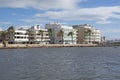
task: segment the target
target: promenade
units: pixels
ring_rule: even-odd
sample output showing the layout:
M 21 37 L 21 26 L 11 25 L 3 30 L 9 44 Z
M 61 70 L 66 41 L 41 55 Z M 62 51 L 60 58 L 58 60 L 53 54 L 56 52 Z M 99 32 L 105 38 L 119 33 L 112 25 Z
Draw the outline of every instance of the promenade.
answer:
M 61 47 L 94 47 L 99 45 L 96 44 L 8 44 L 5 46 L 2 44 L 0 44 L 0 48 L 2 49 L 7 48 L 48 48 Z

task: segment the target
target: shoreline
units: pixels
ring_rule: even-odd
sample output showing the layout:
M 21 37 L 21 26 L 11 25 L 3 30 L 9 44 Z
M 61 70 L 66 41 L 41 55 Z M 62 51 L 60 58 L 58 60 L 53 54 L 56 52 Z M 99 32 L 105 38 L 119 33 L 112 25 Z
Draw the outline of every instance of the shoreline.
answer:
M 0 49 L 12 49 L 25 48 L 53 48 L 66 47 L 98 47 L 98 45 L 96 44 L 7 44 L 5 48 L 3 44 L 0 44 Z

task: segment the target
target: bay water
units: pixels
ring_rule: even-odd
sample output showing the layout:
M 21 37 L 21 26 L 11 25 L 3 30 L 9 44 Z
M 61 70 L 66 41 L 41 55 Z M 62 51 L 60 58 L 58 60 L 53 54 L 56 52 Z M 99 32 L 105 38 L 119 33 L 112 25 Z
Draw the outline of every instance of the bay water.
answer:
M 64 47 L 62 48 L 35 48 L 17 49 L 0 49 L 0 80 L 120 80 L 120 47 Z

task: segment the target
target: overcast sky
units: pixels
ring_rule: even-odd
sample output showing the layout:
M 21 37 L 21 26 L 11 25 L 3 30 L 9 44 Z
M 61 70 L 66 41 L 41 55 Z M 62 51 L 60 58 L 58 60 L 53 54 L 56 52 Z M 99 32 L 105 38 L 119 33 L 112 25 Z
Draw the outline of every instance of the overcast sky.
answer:
M 5 29 L 12 25 L 15 26 L 27 26 L 25 25 L 31 26 L 37 24 L 41 25 L 42 26 L 47 23 L 50 22 L 57 22 L 62 23 L 67 25 L 80 24 L 90 24 L 96 28 L 100 29 L 101 30 L 103 35 L 107 37 L 107 39 L 120 39 L 120 0 L 0 0 L 0 27 L 3 29 Z

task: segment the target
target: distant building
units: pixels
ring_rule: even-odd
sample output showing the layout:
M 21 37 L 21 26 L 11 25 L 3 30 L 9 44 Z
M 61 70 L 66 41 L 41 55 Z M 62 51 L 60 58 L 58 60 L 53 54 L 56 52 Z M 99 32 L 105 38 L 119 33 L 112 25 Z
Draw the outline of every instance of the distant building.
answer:
M 107 40 L 106 42 L 106 46 L 120 46 L 120 39 L 117 39 L 113 40 Z
M 52 31 L 51 42 L 55 43 L 56 44 L 76 44 L 77 38 L 77 31 L 75 28 L 74 30 L 72 26 L 68 26 L 62 25 L 58 23 L 48 23 L 50 24 L 47 24 L 46 23 L 45 28 L 49 30 L 50 28 Z M 71 32 L 74 34 L 72 35 L 73 37 L 72 39 L 71 36 L 68 36 L 68 33 Z M 61 35 L 61 36 L 60 37 L 60 35 Z
M 100 30 L 94 28 L 90 25 L 88 24 L 85 24 L 81 25 L 73 25 L 73 28 L 76 29 L 77 29 L 77 35 L 78 33 L 77 38 L 77 42 L 78 44 L 83 43 L 100 43 L 101 41 L 101 34 Z

